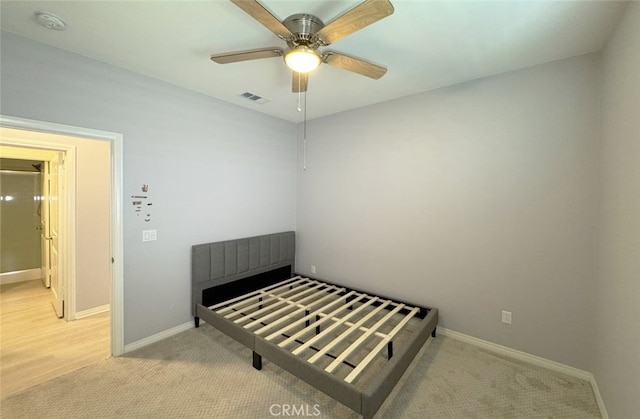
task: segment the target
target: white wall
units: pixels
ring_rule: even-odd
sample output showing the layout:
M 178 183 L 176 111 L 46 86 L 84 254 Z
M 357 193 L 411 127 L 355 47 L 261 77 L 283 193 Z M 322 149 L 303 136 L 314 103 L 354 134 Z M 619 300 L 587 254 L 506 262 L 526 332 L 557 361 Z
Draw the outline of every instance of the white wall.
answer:
M 74 54 L 3 32 L 1 39 L 1 113 L 8 115 L 120 133 L 124 135 L 124 241 L 125 345 L 190 321 L 190 246 L 198 243 L 295 229 L 295 193 L 296 133 L 294 124 L 221 102 L 211 98 Z M 136 215 L 129 195 L 139 194 L 142 184 L 148 184 L 153 207 L 152 220 L 146 223 Z M 158 229 L 158 241 L 145 243 L 141 241 L 142 229 Z
M 610 417 L 618 419 L 637 418 L 640 411 L 640 177 L 640 3 L 632 2 L 626 7 L 625 14 L 608 43 L 603 54 L 602 137 L 600 159 L 601 168 L 598 243 L 598 263 L 596 287 L 594 360 L 593 371 Z
M 441 309 L 441 326 L 586 370 L 590 359 L 595 243 L 597 148 L 599 129 L 599 55 L 587 55 L 450 87 L 308 122 L 306 171 L 302 171 L 303 147 L 299 143 L 297 269 L 309 274 L 311 265 L 317 266 L 317 276 Z M 501 310 L 513 311 L 513 326 L 501 324 Z
M 111 300 L 111 263 L 110 259 L 111 253 L 110 227 L 111 217 L 111 162 L 110 143 L 106 141 L 86 140 L 73 139 L 69 138 L 64 142 L 74 144 L 76 148 L 76 253 L 76 311 L 78 312 L 109 304 Z

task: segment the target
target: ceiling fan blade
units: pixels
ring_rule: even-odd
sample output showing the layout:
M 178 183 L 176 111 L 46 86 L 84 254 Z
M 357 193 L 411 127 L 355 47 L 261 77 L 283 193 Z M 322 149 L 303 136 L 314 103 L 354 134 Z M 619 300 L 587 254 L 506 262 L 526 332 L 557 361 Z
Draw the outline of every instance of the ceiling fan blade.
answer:
M 211 55 L 211 60 L 220 64 L 224 64 L 242 61 L 259 59 L 277 57 L 281 56 L 285 53 L 281 48 L 275 47 L 266 48 L 225 53 Z
M 262 5 L 256 0 L 231 0 L 231 2 L 251 16 L 260 23 L 279 37 L 285 40 L 292 37 L 291 31 L 279 20 L 273 15 Z
M 366 0 L 335 19 L 324 26 L 317 34 L 320 40 L 326 45 L 331 44 L 379 20 L 392 14 L 394 10 L 393 5 L 387 0 Z
M 348 56 L 343 54 L 330 51 L 325 51 L 322 55 L 322 61 L 330 65 L 346 70 L 360 74 L 373 79 L 379 79 L 387 72 L 386 68 L 360 59 Z
M 308 73 L 300 73 L 293 71 L 292 88 L 292 93 L 306 92 L 308 87 Z

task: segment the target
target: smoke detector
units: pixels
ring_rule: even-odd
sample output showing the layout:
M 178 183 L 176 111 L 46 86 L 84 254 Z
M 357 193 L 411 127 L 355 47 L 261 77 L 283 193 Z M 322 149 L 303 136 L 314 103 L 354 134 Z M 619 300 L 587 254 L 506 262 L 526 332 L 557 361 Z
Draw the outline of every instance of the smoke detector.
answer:
M 52 13 L 44 11 L 39 11 L 34 13 L 35 20 L 41 25 L 47 28 L 52 30 L 63 31 L 66 27 L 66 23 L 58 16 Z

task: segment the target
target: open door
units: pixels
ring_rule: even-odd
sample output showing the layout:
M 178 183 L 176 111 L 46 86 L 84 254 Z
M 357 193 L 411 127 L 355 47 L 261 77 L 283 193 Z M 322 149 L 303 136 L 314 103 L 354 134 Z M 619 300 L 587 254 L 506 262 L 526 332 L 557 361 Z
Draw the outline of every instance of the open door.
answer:
M 49 195 L 49 161 L 43 161 L 41 168 L 41 183 L 40 206 L 40 221 L 41 249 L 41 264 L 42 280 L 45 287 L 50 288 L 51 284 L 50 275 L 50 267 L 49 258 L 50 252 L 49 245 L 50 241 L 46 238 L 50 237 L 49 230 L 49 200 L 47 199 Z
M 57 316 L 61 318 L 64 316 L 64 283 L 61 279 L 59 263 L 59 238 L 60 216 L 59 198 L 62 185 L 60 180 L 63 173 L 62 158 L 63 153 L 58 153 L 56 157 L 45 163 L 45 177 L 47 181 L 48 187 L 47 195 L 45 195 L 46 207 L 48 211 L 48 219 L 45 226 L 47 233 L 46 240 L 48 243 L 48 274 L 50 283 L 51 297 L 51 301 Z

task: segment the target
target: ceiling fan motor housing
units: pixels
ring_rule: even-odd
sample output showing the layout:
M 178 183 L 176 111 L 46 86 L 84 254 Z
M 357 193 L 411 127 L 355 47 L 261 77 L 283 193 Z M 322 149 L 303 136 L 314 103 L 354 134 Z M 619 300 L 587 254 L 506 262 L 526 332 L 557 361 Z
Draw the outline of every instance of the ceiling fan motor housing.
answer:
M 294 48 L 298 46 L 303 45 L 315 49 L 322 45 L 322 41 L 315 35 L 324 27 L 324 23 L 314 15 L 301 13 L 289 16 L 282 22 L 288 30 L 289 29 L 294 36 L 290 39 L 286 40 L 290 48 Z

